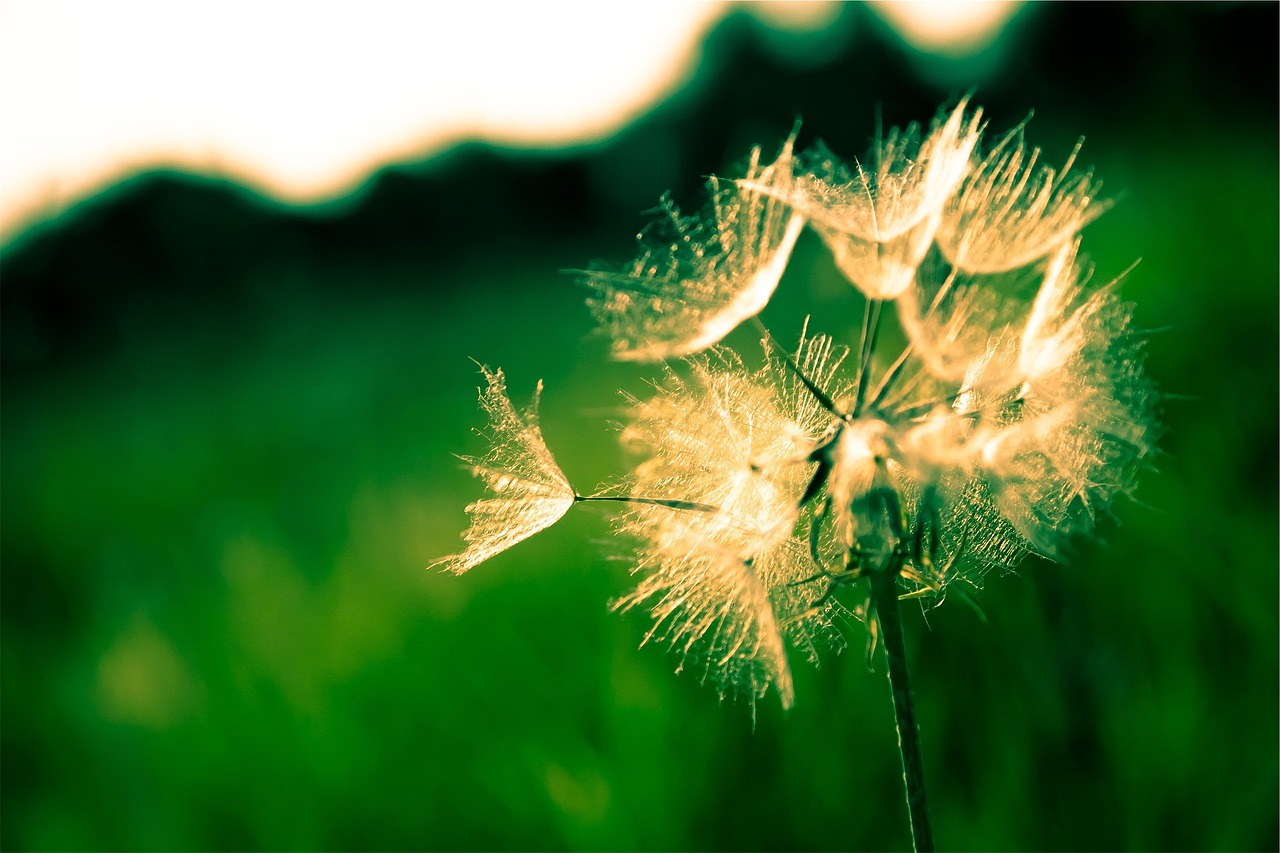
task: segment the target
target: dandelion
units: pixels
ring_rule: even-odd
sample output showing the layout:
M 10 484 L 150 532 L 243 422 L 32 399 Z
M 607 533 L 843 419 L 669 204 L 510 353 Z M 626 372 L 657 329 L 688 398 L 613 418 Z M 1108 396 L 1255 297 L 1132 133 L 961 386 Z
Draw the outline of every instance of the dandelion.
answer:
M 1060 170 L 1042 166 L 1019 127 L 982 155 L 982 113 L 963 102 L 922 130 L 889 131 L 864 164 L 846 165 L 824 148 L 795 155 L 793 135 L 768 167 L 755 149 L 741 178 L 709 181 L 710 204 L 702 217 L 686 218 L 664 200 L 662 223 L 642 234 L 640 258 L 622 271 L 590 270 L 591 304 L 620 359 L 667 361 L 648 396 L 628 396 L 622 443 L 638 460 L 620 486 L 585 497 L 574 491 L 542 441 L 534 408 L 518 414 L 507 400 L 500 371 L 480 398 L 491 422 L 494 446 L 474 467 L 495 495 L 471 505 L 467 550 L 439 564 L 458 573 L 557 521 L 574 503 L 593 501 L 625 505 L 614 521 L 620 538 L 633 544 L 638 587 L 613 602 L 617 609 L 646 608 L 653 622 L 643 641 L 669 645 L 679 662 L 726 695 L 754 702 L 773 689 L 785 709 L 796 701 L 788 647 L 817 664 L 824 651 L 843 649 L 851 620 L 866 624 L 868 655 L 882 647 L 892 688 L 913 837 L 919 850 L 933 845 L 899 609 L 900 598 L 967 599 L 992 571 L 1010 572 L 1029 552 L 1054 559 L 1134 487 L 1156 439 L 1156 391 L 1143 370 L 1144 344 L 1116 282 L 1095 286 L 1079 233 L 1106 208 L 1091 172 L 1072 172 L 1079 146 Z M 816 230 L 864 303 L 857 348 L 850 351 L 805 325 L 793 350 L 782 347 L 757 318 L 779 283 L 799 231 L 807 223 Z M 758 368 L 720 344 L 729 331 L 753 317 L 764 332 Z

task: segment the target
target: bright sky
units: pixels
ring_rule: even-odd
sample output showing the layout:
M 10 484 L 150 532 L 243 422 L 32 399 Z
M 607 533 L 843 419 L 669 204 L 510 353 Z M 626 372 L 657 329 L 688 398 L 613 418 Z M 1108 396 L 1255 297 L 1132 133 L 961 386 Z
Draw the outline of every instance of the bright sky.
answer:
M 725 0 L 651 0 L 641 3 L 581 0 L 426 2 L 399 0 L 221 0 L 217 3 L 152 0 L 0 0 L 0 241 L 135 170 L 170 165 L 239 179 L 286 201 L 320 201 L 349 191 L 381 164 L 424 157 L 454 141 L 472 137 L 518 145 L 586 144 L 606 137 L 686 82 L 696 70 L 701 39 L 735 5 Z M 764 22 L 786 29 L 810 31 L 826 26 L 839 12 L 835 2 L 746 3 Z M 911 38 L 911 4 L 889 3 L 879 13 Z M 1017 7 L 992 0 L 930 4 L 971 8 L 968 16 L 949 13 L 952 31 L 974 17 L 973 8 Z M 917 16 L 917 25 L 939 20 L 937 9 Z M 1009 12 L 985 27 L 995 33 Z

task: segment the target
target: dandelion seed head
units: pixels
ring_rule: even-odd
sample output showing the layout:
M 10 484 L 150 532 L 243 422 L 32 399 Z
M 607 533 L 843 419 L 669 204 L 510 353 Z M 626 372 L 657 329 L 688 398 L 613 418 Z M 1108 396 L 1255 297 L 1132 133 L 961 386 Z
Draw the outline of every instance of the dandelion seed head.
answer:
M 981 113 L 962 103 L 922 136 L 918 127 L 887 133 L 864 163 L 847 166 L 822 147 L 798 158 L 788 181 L 743 180 L 738 188 L 790 206 L 822 235 L 837 265 L 869 301 L 890 302 L 908 345 L 887 367 L 876 359 L 874 329 L 864 327 L 859 358 L 805 327 L 793 354 L 765 340 L 765 367 L 752 373 L 722 348 L 688 363 L 689 378 L 671 372 L 652 399 L 637 403 L 624 439 L 646 456 L 634 472 L 633 492 L 712 503 L 715 512 L 683 514 L 662 506 L 636 507 L 620 526 L 640 543 L 637 566 L 648 575 L 632 602 L 657 600 L 652 613 L 668 643 L 723 668 L 720 685 L 736 684 L 752 695 L 772 683 L 785 695 L 779 637 L 814 655 L 842 614 L 866 612 L 865 602 L 837 611 L 831 580 L 895 570 L 904 589 L 942 596 L 956 580 L 977 587 L 991 571 L 1011 571 L 1027 552 L 1055 558 L 1068 538 L 1091 527 L 1116 497 L 1131 491 L 1154 436 L 1154 391 L 1142 368 L 1142 339 L 1131 332 L 1131 310 L 1110 287 L 1090 287 L 1091 270 L 1080 251 L 1079 231 L 1104 209 L 1091 173 L 1072 172 L 1075 153 L 1061 170 L 1042 166 L 1017 129 L 980 157 Z
M 1133 307 L 1118 297 L 1118 282 L 1097 286 L 1079 232 L 1107 208 L 1092 173 L 1075 168 L 1078 146 L 1061 168 L 1046 167 L 1019 127 L 981 154 L 982 112 L 963 101 L 929 125 L 888 131 L 863 161 L 848 165 L 822 146 L 794 156 L 794 134 L 769 166 L 755 148 L 740 181 L 709 180 L 709 204 L 699 216 L 686 217 L 664 200 L 658 222 L 642 233 L 640 255 L 629 268 L 587 272 L 594 310 L 620 358 L 669 360 L 649 393 L 631 397 L 621 441 L 638 459 L 613 500 L 628 503 L 615 519 L 616 530 L 633 544 L 638 586 L 614 606 L 647 609 L 653 621 L 644 641 L 668 645 L 685 668 L 728 694 L 755 701 L 772 689 L 786 708 L 795 699 L 787 645 L 811 659 L 845 644 L 841 628 L 851 618 L 870 618 L 869 589 L 888 575 L 901 592 L 941 599 L 1015 567 L 1029 553 L 1055 558 L 1133 488 L 1157 438 L 1156 389 L 1144 371 L 1144 339 L 1133 328 Z M 440 563 L 458 573 L 556 521 L 578 498 L 552 457 L 537 428 L 536 407 L 517 413 L 507 399 L 501 373 L 485 373 L 490 388 L 480 396 L 494 435 L 489 454 L 471 463 L 492 494 L 472 505 L 467 550 Z M 778 286 L 799 231 L 808 222 L 823 239 L 836 264 L 866 301 L 857 355 L 805 324 L 792 351 L 765 333 L 762 364 L 754 369 L 719 343 L 731 329 L 760 312 Z M 897 323 L 899 334 L 880 334 L 880 325 Z

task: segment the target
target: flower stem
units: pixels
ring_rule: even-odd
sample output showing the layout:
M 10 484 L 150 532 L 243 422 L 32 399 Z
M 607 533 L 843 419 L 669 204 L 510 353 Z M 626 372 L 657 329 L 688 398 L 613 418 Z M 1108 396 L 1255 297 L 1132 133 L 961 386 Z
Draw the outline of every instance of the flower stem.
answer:
M 871 356 L 876 344 L 883 300 L 871 299 L 866 304 L 862 330 L 855 403 L 852 414 L 855 418 L 861 414 L 868 389 Z
M 907 802 L 915 850 L 921 853 L 935 850 L 928 810 L 921 755 L 919 732 L 910 685 L 895 573 L 886 572 L 873 575 L 872 586 L 880 636 L 884 648 L 894 706 Z
M 574 502 L 616 502 L 641 504 L 661 506 L 673 509 L 679 509 L 710 513 L 718 512 L 718 507 L 696 502 L 672 499 L 662 499 L 641 497 L 610 495 L 582 495 L 574 494 Z

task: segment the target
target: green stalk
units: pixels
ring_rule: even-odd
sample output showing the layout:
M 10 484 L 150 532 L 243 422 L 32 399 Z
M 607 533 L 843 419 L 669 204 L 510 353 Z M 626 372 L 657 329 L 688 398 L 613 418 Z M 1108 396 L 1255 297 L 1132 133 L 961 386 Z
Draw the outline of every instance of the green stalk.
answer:
M 872 574 L 872 590 L 880 637 L 884 648 L 894 706 L 907 802 L 915 850 L 921 853 L 935 850 L 928 810 L 921 755 L 918 723 L 916 719 L 908 672 L 895 571 Z

